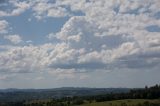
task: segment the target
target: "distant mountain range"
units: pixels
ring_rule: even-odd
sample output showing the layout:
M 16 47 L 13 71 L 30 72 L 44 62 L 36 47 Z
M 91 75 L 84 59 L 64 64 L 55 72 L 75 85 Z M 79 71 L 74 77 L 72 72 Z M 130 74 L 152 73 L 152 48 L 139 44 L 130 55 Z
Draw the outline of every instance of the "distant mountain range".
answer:
M 60 98 L 65 97 L 82 96 L 87 96 L 96 95 L 112 93 L 125 93 L 130 91 L 130 89 L 128 88 L 87 88 L 71 87 L 61 87 L 63 88 L 46 89 L 12 89 L 14 88 L 8 89 L 1 89 L 0 92 L 0 102 L 14 102 L 28 100 L 41 99 L 45 99 Z

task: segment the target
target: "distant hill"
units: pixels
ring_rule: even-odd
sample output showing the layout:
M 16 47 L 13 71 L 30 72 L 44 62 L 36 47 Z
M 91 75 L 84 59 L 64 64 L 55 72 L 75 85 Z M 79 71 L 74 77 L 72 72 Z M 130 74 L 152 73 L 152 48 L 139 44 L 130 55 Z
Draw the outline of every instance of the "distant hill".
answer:
M 47 99 L 54 98 L 71 97 L 76 96 L 85 96 L 98 95 L 112 93 L 125 93 L 130 91 L 130 89 L 128 88 L 87 88 L 65 87 L 61 87 L 63 88 L 46 89 L 12 89 L 14 88 L 8 89 L 1 89 L 0 92 L 0 102 L 14 102 L 28 100 L 40 99 L 44 99 L 49 98 Z

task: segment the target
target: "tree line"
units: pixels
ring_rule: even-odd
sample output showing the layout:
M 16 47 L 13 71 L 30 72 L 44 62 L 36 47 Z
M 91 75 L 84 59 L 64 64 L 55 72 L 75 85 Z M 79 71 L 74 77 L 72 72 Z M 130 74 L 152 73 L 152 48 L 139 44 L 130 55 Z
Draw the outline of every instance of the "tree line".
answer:
M 42 100 L 25 101 L 18 102 L 0 103 L 0 106 L 71 106 L 80 105 L 86 103 L 98 102 L 111 101 L 115 100 L 132 99 L 160 99 L 160 85 L 154 85 L 156 86 L 148 87 L 146 86 L 145 88 L 137 89 L 132 89 L 127 93 L 112 93 L 112 92 L 108 94 L 101 95 L 89 96 L 83 96 L 65 97 L 57 99 L 54 98 L 46 101 L 44 100 L 40 101 Z M 153 103 L 145 102 L 146 103 L 135 105 L 138 106 L 160 106 L 160 103 L 156 104 L 157 103 Z M 124 104 L 120 104 L 120 106 L 127 106 L 127 104 L 123 103 Z

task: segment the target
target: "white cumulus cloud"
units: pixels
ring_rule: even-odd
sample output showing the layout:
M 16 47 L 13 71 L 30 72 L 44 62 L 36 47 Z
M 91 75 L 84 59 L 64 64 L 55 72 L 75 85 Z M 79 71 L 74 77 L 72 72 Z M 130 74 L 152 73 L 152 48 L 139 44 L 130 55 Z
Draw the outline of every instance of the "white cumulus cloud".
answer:
M 0 20 L 0 33 L 6 33 L 7 32 L 7 28 L 9 24 L 8 22 L 4 20 Z
M 157 29 L 160 27 L 160 20 L 153 16 L 158 12 L 159 6 L 159 0 L 102 0 L 88 0 L 90 1 L 82 0 L 58 0 L 54 2 L 54 3 L 48 0 L 37 0 L 35 1 L 30 1 L 33 6 L 31 7 L 34 13 L 34 16 L 40 19 L 46 17 L 61 17 L 70 16 L 69 20 L 65 23 L 59 32 L 55 33 L 51 33 L 47 36 L 51 41 L 56 39 L 58 43 L 48 43 L 40 45 L 18 46 L 6 49 L 0 53 L 0 70 L 5 71 L 21 73 L 37 71 L 48 71 L 54 74 L 58 74 L 62 77 L 59 78 L 74 78 L 75 73 L 81 70 L 86 70 L 83 72 L 87 72 L 91 70 L 96 70 L 100 69 L 104 70 L 125 69 L 148 69 L 149 66 L 151 70 L 157 70 L 160 65 L 160 30 L 151 31 L 147 29 L 156 25 Z M 5 38 L 16 44 L 23 42 L 19 35 L 13 35 L 11 36 L 5 36 Z M 82 16 L 75 16 L 71 13 L 75 12 L 81 12 L 85 14 Z M 17 4 L 14 5 L 25 9 L 29 7 L 24 2 L 22 7 Z M 1 25 L 0 30 L 5 30 L 5 26 Z M 88 77 L 85 76 L 80 78 L 82 79 Z M 6 22 L 0 22 L 4 24 Z
M 6 39 L 15 44 L 21 43 L 22 42 L 22 38 L 18 35 L 7 35 L 9 36 L 4 36 L 4 39 Z

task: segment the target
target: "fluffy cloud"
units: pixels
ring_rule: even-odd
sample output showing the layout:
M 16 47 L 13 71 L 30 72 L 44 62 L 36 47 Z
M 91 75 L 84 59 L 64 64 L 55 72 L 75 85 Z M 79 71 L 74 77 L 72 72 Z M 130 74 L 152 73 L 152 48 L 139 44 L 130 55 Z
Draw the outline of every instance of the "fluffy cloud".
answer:
M 6 33 L 7 32 L 6 28 L 8 27 L 8 22 L 4 20 L 0 20 L 0 33 Z
M 31 1 L 31 2 L 33 5 L 32 11 L 33 10 L 34 11 L 34 15 L 37 19 L 41 19 L 47 17 L 58 17 L 56 18 L 60 17 L 64 17 L 69 15 L 69 13 L 66 9 L 66 8 L 59 6 L 58 6 L 54 3 L 50 1 L 46 0 L 46 1 L 41 0 L 43 1 L 37 1 L 39 0 L 35 1 Z
M 39 47 L 38 47 L 30 45 L 31 46 L 17 47 L 10 47 L 6 48 L 3 52 L 0 53 L 0 58 L 1 64 L 0 62 L 1 69 L 0 67 L 1 72 L 5 72 L 18 73 L 26 73 L 30 72 L 39 71 L 39 72 L 43 70 L 47 63 L 48 65 L 48 53 L 47 53 L 52 47 L 52 45 L 51 44 L 47 44 Z M 1 48 L 3 48 L 2 46 Z
M 15 44 L 17 44 L 21 42 L 22 42 L 22 40 L 20 36 L 18 35 L 7 35 L 9 36 L 4 36 L 4 39 L 6 39 Z
M 64 17 L 68 15 L 67 12 L 68 11 L 64 8 L 60 7 L 56 8 L 52 8 L 48 10 L 48 12 L 47 16 L 50 17 Z
M 153 70 L 158 70 L 160 65 L 160 33 L 158 28 L 160 27 L 160 20 L 153 16 L 158 13 L 159 4 L 159 0 L 143 0 L 141 1 L 137 0 L 133 1 L 129 0 L 107 0 L 88 0 L 90 1 L 83 0 L 79 1 L 75 0 L 58 0 L 54 3 L 50 1 L 46 0 L 37 0 L 32 3 L 33 7 L 32 8 L 35 16 L 40 19 L 44 17 L 60 17 L 69 16 L 71 17 L 64 25 L 59 32 L 49 34 L 48 38 L 52 40 L 56 40 L 59 42 L 56 44 L 45 44 L 37 46 L 33 45 L 8 48 L 0 53 L 0 70 L 3 71 L 15 72 L 20 73 L 38 71 L 48 71 L 53 73 L 60 74 L 62 78 L 70 77 L 73 78 L 74 74 L 83 70 L 87 71 L 100 69 L 104 70 L 127 69 L 134 70 L 141 69 L 143 70 L 149 67 Z M 79 11 L 85 14 L 84 16 L 71 16 L 70 13 Z M 17 40 L 13 40 L 13 36 L 9 38 L 9 36 L 5 38 L 10 40 L 14 43 L 18 43 Z M 154 26 L 158 27 L 155 31 L 147 30 Z M 70 9 L 70 11 L 66 9 L 66 7 Z M 0 29 L 4 29 L 2 26 Z
M 9 11 L 4 11 L 6 10 L 2 11 L 4 10 L 0 10 L 0 17 L 9 16 L 17 16 L 24 12 L 31 7 L 32 4 L 26 1 L 12 0 L 8 1 L 3 1 L 6 3 L 5 8 L 6 8 L 10 7 Z
M 115 1 L 111 0 L 107 1 L 103 0 L 98 1 L 92 0 L 88 2 L 82 0 L 78 2 L 74 0 L 67 1 L 61 0 L 56 2 L 59 5 L 69 5 L 72 11 L 82 11 L 86 16 L 73 16 L 63 27 L 60 32 L 59 32 L 52 37 L 67 43 L 70 48 L 74 48 L 77 52 L 80 49 L 84 49 L 85 53 L 83 55 L 79 55 L 75 57 L 76 62 L 72 64 L 62 64 L 62 68 L 86 68 L 89 66 L 95 66 L 95 62 L 103 65 L 101 66 L 107 68 L 110 64 L 119 67 L 124 66 L 122 67 L 130 68 L 127 63 L 135 62 L 135 68 L 139 63 L 132 60 L 131 57 L 136 58 L 139 56 L 145 55 L 151 52 L 150 58 L 146 57 L 139 60 L 143 60 L 144 64 L 139 66 L 144 69 L 146 65 L 153 64 L 159 66 L 154 61 L 150 62 L 144 62 L 156 57 L 152 52 L 156 52 L 157 60 L 155 61 L 159 61 L 159 46 L 159 28 L 157 28 L 155 32 L 145 29 L 148 27 L 156 26 L 159 27 L 160 22 L 157 18 L 153 17 L 156 12 L 159 12 L 154 8 L 158 8 L 158 1 L 156 0 L 151 1 L 149 0 L 146 2 L 135 0 L 137 1 L 127 1 L 129 0 L 121 1 L 119 0 Z M 81 64 L 87 64 L 87 67 Z M 72 41 L 71 38 L 75 38 Z

